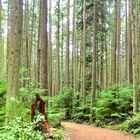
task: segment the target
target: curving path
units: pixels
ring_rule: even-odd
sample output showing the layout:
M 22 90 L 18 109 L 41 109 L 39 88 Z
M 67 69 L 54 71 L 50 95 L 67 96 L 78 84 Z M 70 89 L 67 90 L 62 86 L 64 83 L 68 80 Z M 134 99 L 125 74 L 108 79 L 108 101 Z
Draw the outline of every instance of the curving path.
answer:
M 111 130 L 104 128 L 100 128 L 87 125 L 82 124 L 78 124 L 69 122 L 63 122 L 62 124 L 67 130 L 68 128 L 68 132 L 66 136 L 65 140 L 70 140 L 68 139 L 73 140 L 140 140 L 140 138 L 135 138 L 131 136 L 126 135 L 118 131 Z M 70 138 L 67 137 L 69 136 Z

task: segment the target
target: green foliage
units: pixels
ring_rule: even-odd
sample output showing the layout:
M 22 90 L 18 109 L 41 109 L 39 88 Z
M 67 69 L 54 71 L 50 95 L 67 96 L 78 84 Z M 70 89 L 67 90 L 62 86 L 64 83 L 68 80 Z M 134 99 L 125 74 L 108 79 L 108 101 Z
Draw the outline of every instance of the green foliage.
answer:
M 8 123 L 4 126 L 5 118 L 5 100 L 6 86 L 5 82 L 1 81 L 0 82 L 0 122 L 1 120 L 0 124 L 2 124 L 0 127 L 1 132 L 0 133 L 0 140 L 4 140 L 6 139 L 11 140 L 9 139 L 16 140 L 26 140 L 26 139 L 30 140 L 34 139 L 35 140 L 43 140 L 49 137 L 47 135 L 40 131 L 36 131 L 34 130 L 35 126 L 35 124 L 30 122 L 30 108 L 32 100 L 35 98 L 35 94 L 40 94 L 44 93 L 44 90 L 38 88 L 39 86 L 39 84 L 32 82 L 29 83 L 28 86 L 20 88 L 20 95 L 19 93 L 17 97 L 11 97 L 12 107 L 15 108 L 14 112 L 14 116 L 11 116 L 10 118 L 10 122 L 6 122 Z M 49 120 L 49 123 L 53 125 L 54 126 L 60 126 L 60 119 L 62 116 L 62 114 L 50 114 L 50 112 L 48 116 Z M 63 131 L 59 128 L 61 130 L 56 129 L 50 139 L 61 140 Z M 22 78 L 21 80 L 21 84 L 23 84 L 29 80 L 28 78 Z M 36 115 L 36 122 L 41 121 L 42 118 L 38 115 Z M 44 100 L 48 100 L 48 96 L 47 98 L 43 97 Z M 3 123 L 3 124 L 1 123 L 2 121 Z
M 35 124 L 30 122 L 28 122 L 24 120 L 20 117 L 19 117 L 15 119 L 7 123 L 7 124 L 4 128 L 0 133 L 1 133 L 0 138 L 0 140 L 18 140 L 16 139 L 21 140 L 43 140 L 47 139 L 47 138 L 51 140 L 51 139 L 58 140 L 60 139 L 61 140 L 62 136 L 62 129 L 61 131 L 56 130 L 53 136 L 54 137 L 48 138 L 51 137 L 47 134 L 40 131 L 35 131 Z
M 62 119 L 63 119 L 65 114 L 63 112 L 62 113 L 60 109 L 60 111 L 54 110 L 52 109 L 54 108 L 50 108 L 49 111 L 48 115 L 49 123 L 54 127 L 59 127 L 61 124 Z
M 5 119 L 5 111 L 6 113 L 5 105 L 6 97 L 5 99 L 6 91 L 6 82 L 2 80 L 0 80 L 0 126 L 1 126 Z
M 130 133 L 135 134 L 135 135 L 140 134 L 140 113 L 138 114 L 137 114 L 133 116 L 128 118 L 122 125 L 122 130 L 123 130 Z
M 50 120 L 57 121 L 59 122 L 60 121 L 63 119 L 70 119 L 75 121 L 76 122 L 86 122 L 84 121 L 88 122 L 89 121 L 90 107 L 90 96 L 85 97 L 87 98 L 87 103 L 85 107 L 83 107 L 82 100 L 80 96 L 80 93 L 74 93 L 73 89 L 71 88 L 68 89 L 63 89 L 60 94 L 60 95 L 53 97 L 52 101 L 52 105 L 50 110 L 49 113 L 50 114 L 52 114 L 48 116 L 52 116 Z M 52 119 L 55 118 L 56 115 L 58 119 L 59 120 L 55 119 L 57 120 Z
M 1 140 L 10 139 L 15 140 L 19 139 L 17 140 L 28 140 L 26 139 L 30 140 L 34 139 L 35 140 L 43 140 L 45 137 L 46 136 L 42 133 L 38 131 L 34 131 L 34 124 L 32 123 L 30 123 L 23 121 L 24 120 L 20 117 L 16 118 L 16 119 L 9 122 L 7 124 L 2 131 L 0 137 Z
M 62 111 L 60 112 L 65 113 L 65 119 L 70 119 L 71 118 L 72 108 L 73 93 L 73 89 L 71 88 L 67 89 L 63 89 L 60 94 L 61 95 L 59 95 L 55 97 L 54 96 L 52 108 L 54 108 L 58 109 L 58 111 Z M 62 110 L 59 110 L 60 108 Z
M 112 122 L 116 123 L 125 120 L 132 112 L 132 88 L 130 87 L 122 87 L 112 86 L 109 90 L 101 92 L 101 97 L 98 99 L 97 100 L 95 110 L 96 115 L 96 119 L 101 121 L 108 122 L 106 123 Z
M 12 107 L 15 108 L 15 109 L 13 113 L 13 117 L 12 115 L 11 118 L 12 120 L 12 116 L 14 120 L 16 115 L 17 116 L 19 116 L 17 117 L 23 116 L 21 117 L 27 120 L 30 120 L 30 109 L 31 103 L 35 97 L 35 93 L 39 93 L 42 91 L 38 88 L 38 84 L 34 82 L 30 82 L 28 85 L 28 87 L 22 87 L 19 89 L 19 93 L 16 97 L 12 97 L 11 99 Z M 23 83 L 29 81 L 26 79 L 22 78 L 20 79 L 21 83 L 22 85 Z
M 22 67 L 20 70 L 21 75 L 22 75 L 24 76 L 20 78 L 20 82 L 21 86 L 19 91 L 18 98 L 22 99 L 26 99 L 24 100 L 28 101 L 32 100 L 35 94 L 39 94 L 43 95 L 44 93 L 46 96 L 47 91 L 45 89 L 41 89 L 39 88 L 41 84 L 42 83 L 39 83 L 35 81 L 32 81 L 31 83 L 31 79 L 32 78 L 28 77 L 25 76 L 28 71 L 29 73 L 29 71 L 26 67 Z
M 77 93 L 74 100 L 73 101 L 73 110 L 74 110 L 72 115 L 72 119 L 77 122 L 81 123 L 85 122 L 89 122 L 90 107 L 91 103 L 91 97 L 89 93 L 86 97 L 86 102 L 87 100 L 86 105 L 87 106 L 83 106 L 82 102 L 82 98 L 80 98 L 80 94 L 78 93 Z
M 74 114 L 73 115 L 72 117 L 75 122 L 81 123 L 85 121 L 84 119 L 84 115 L 83 111 L 80 111 Z
M 23 116 L 21 117 L 27 120 L 30 120 L 30 107 L 32 102 L 35 98 L 35 94 L 40 94 L 44 93 L 44 90 L 39 88 L 39 84 L 35 82 L 29 82 L 28 86 L 26 87 L 21 87 L 19 91 L 19 93 L 17 97 L 13 97 L 12 100 L 12 105 L 15 109 L 16 107 L 15 112 L 15 116 Z M 28 79 L 22 78 L 20 79 L 22 80 L 20 80 L 22 84 L 23 84 L 23 83 L 28 81 Z M 49 97 L 41 97 L 46 101 L 48 99 L 45 99 Z
M 53 134 L 53 140 L 63 140 L 64 139 L 63 134 L 64 136 L 64 129 L 61 127 L 58 128 L 60 129 L 56 129 Z
M 128 116 L 132 115 L 132 88 L 131 86 L 125 87 L 120 87 L 116 85 L 112 85 L 108 90 L 103 91 L 99 93 L 98 94 L 96 98 L 96 103 L 94 108 L 95 112 L 96 121 L 95 124 L 99 126 L 102 126 L 108 123 L 113 124 L 124 121 Z M 65 89 L 60 92 L 62 93 L 54 98 L 53 97 L 53 101 L 51 109 L 55 110 L 52 112 L 55 114 L 51 116 L 64 116 L 60 119 L 70 119 L 76 122 L 82 123 L 85 122 L 89 123 L 91 104 L 91 94 L 89 93 L 87 93 L 86 100 L 86 106 L 83 107 L 81 95 L 80 93 L 74 93 L 73 89 L 69 88 L 71 89 Z M 63 115 L 58 114 L 61 112 Z
M 39 88 L 39 85 L 41 84 L 34 82 L 29 82 L 28 85 L 28 87 L 24 87 L 24 86 L 20 88 L 20 92 L 19 96 L 22 98 L 27 97 L 28 95 L 28 99 L 32 99 L 32 97 L 36 94 L 42 94 L 46 91 L 44 90 Z M 23 84 L 23 83 L 28 81 L 28 77 L 27 79 L 25 78 L 23 78 L 20 80 L 22 84 Z
M 4 95 L 6 92 L 6 82 L 2 80 L 0 80 L 0 95 Z

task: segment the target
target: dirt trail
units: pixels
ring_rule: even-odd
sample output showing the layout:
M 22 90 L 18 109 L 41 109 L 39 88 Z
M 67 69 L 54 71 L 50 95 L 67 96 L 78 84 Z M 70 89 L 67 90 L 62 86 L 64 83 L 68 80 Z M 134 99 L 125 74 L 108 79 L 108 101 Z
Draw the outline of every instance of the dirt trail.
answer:
M 68 132 L 67 135 L 69 135 L 70 139 L 73 140 L 140 140 L 140 139 L 136 138 L 134 138 L 131 136 L 126 135 L 118 131 L 111 130 L 104 128 L 100 128 L 87 125 L 79 124 L 68 122 L 63 122 L 62 124 L 67 130 L 68 128 Z M 66 138 L 66 140 L 69 140 L 69 138 Z

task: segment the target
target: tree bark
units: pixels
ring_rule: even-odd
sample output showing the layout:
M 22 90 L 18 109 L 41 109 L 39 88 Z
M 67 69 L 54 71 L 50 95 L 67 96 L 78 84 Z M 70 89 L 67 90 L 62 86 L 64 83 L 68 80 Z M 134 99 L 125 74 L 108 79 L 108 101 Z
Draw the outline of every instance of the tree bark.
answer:
M 40 88 L 46 90 L 47 88 L 47 49 L 48 45 L 47 41 L 48 43 L 47 34 L 47 2 L 46 0 L 42 0 L 41 2 L 40 17 L 40 28 L 39 43 L 39 51 L 40 55 L 39 59 L 40 63 L 39 61 L 40 65 L 39 70 L 39 81 L 41 85 L 40 84 Z
M 67 39 L 66 50 L 66 54 L 65 69 L 65 87 L 68 88 L 70 83 L 69 79 L 70 81 L 69 70 L 69 46 L 70 42 L 69 44 L 70 40 L 70 26 L 69 28 L 70 24 L 69 26 L 70 18 L 69 20 L 70 12 L 70 0 L 67 0 Z
M 84 0 L 83 5 L 83 39 L 82 37 L 83 44 L 83 48 L 82 53 L 83 51 L 83 57 L 82 55 L 83 59 L 83 67 L 82 65 L 83 71 L 83 75 L 82 80 L 83 78 L 82 90 L 83 106 L 87 105 L 86 104 L 86 0 Z
M 21 63 L 20 59 L 21 45 L 22 25 L 22 6 L 22 0 L 12 0 L 11 3 L 11 15 L 10 13 L 11 25 L 10 37 L 9 44 L 9 49 L 8 66 L 8 75 L 7 92 L 6 105 L 6 109 L 7 117 L 15 116 L 14 115 L 15 109 L 12 105 L 13 103 L 12 99 L 17 96 L 17 95 L 19 92 L 19 79 L 20 61 Z
M 95 109 L 94 111 L 95 103 L 96 89 L 96 66 L 97 52 L 96 53 L 97 49 L 97 0 L 94 0 L 94 14 L 93 23 L 94 21 L 93 30 L 93 42 L 94 40 L 93 49 L 93 53 L 92 68 L 92 86 L 91 101 L 91 107 L 90 116 L 91 114 L 90 119 L 91 124 L 95 119 Z

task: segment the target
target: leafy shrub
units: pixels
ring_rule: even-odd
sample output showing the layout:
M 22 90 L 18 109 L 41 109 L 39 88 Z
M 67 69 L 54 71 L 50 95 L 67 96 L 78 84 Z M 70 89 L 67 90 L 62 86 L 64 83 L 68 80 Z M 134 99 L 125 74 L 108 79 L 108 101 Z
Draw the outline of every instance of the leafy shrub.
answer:
M 114 86 L 109 89 L 109 90 L 101 92 L 101 97 L 98 99 L 97 100 L 95 110 L 96 115 L 96 119 L 102 121 L 106 122 L 107 123 L 112 122 L 116 123 L 125 120 L 132 112 L 132 88 L 130 87 L 118 87 Z M 100 121 L 96 121 L 98 122 Z
M 96 120 L 95 124 L 99 126 L 100 126 L 104 125 L 108 123 L 113 124 L 124 121 L 128 116 L 132 115 L 132 88 L 131 86 L 125 87 L 120 87 L 116 85 L 113 85 L 107 90 L 100 92 L 96 98 L 95 110 Z M 58 125 L 60 123 L 60 119 L 70 119 L 76 122 L 82 123 L 85 122 L 89 123 L 91 104 L 91 94 L 89 93 L 87 94 L 86 99 L 86 106 L 83 107 L 81 95 L 80 93 L 74 93 L 73 88 L 68 88 L 70 89 L 63 89 L 60 94 L 60 95 L 53 97 L 52 105 L 51 107 L 51 111 L 49 114 L 51 122 L 57 122 Z M 59 118 L 59 119 L 56 119 L 56 117 Z
M 140 113 L 138 114 L 137 114 L 133 116 L 128 118 L 122 125 L 122 130 L 123 130 L 130 133 L 135 134 L 135 135 L 140 134 Z
M 48 139 L 53 140 L 61 140 L 62 138 L 63 130 L 57 130 L 57 128 L 53 134 L 53 136 L 49 136 L 49 135 L 41 131 L 35 131 L 35 125 L 34 123 L 28 122 L 24 120 L 20 117 L 19 117 L 15 119 L 9 122 L 8 122 L 6 126 L 4 126 L 3 130 L 0 131 L 0 140 L 44 140 Z
M 75 99 L 73 99 L 73 106 L 72 119 L 76 122 L 81 123 L 85 122 L 89 122 L 90 109 L 91 103 L 91 98 L 90 94 L 86 96 L 86 102 L 87 100 L 86 104 L 87 105 L 83 107 L 82 100 L 81 98 L 77 99 L 76 100 L 76 96 Z M 77 93 L 77 97 L 79 94 L 80 93 Z
M 87 105 L 84 107 L 83 108 L 82 100 L 80 96 L 80 93 L 74 93 L 74 92 L 73 88 L 68 88 L 70 89 L 63 89 L 60 93 L 60 95 L 53 97 L 52 102 L 52 106 L 49 108 L 51 108 L 49 112 L 50 115 L 48 115 L 53 117 L 51 118 L 52 117 L 48 117 L 52 119 L 50 120 L 54 120 L 55 116 L 58 116 L 59 120 L 64 119 L 70 119 L 75 121 L 76 122 L 84 122 L 89 120 L 90 106 L 90 96 L 87 96 Z M 59 122 L 56 118 L 55 121 L 57 121 Z
M 84 114 L 82 110 L 80 113 L 80 111 L 77 113 L 73 114 L 73 118 L 72 116 L 73 120 L 74 121 L 78 123 L 82 123 L 86 120 L 84 120 Z
M 40 84 L 36 82 L 29 82 L 28 85 L 28 87 L 21 87 L 20 90 L 19 98 L 20 98 L 24 99 L 28 101 L 32 100 L 35 94 L 42 94 L 43 96 L 44 90 L 45 89 L 40 89 L 39 86 Z M 25 78 L 23 81 L 23 78 L 20 80 L 22 84 L 25 80 L 26 82 Z
M 53 99 L 52 108 L 55 108 L 56 109 L 56 113 L 59 113 L 61 111 L 62 113 L 66 113 L 65 114 L 64 118 L 66 119 L 70 119 L 71 117 L 72 111 L 72 107 L 73 93 L 73 89 L 71 88 L 67 89 L 63 89 L 60 94 L 60 95 L 54 97 Z
M 61 124 L 62 118 L 64 118 L 64 113 L 59 112 L 61 113 L 57 113 L 49 112 L 48 116 L 49 122 L 53 127 L 59 127 Z
M 0 80 L 0 127 L 2 125 L 5 119 L 5 111 L 6 113 L 5 105 L 6 97 L 5 99 L 6 91 L 6 82 L 4 80 Z
M 5 139 L 9 140 L 7 139 L 18 140 L 16 139 L 21 140 L 28 140 L 26 139 L 30 140 L 34 139 L 35 140 L 44 140 L 45 136 L 46 137 L 42 132 L 38 131 L 34 131 L 34 124 L 32 123 L 27 122 L 23 121 L 21 117 L 20 117 L 16 118 L 16 119 L 9 122 L 7 124 L 2 131 L 0 136 L 0 140 L 7 140 Z

